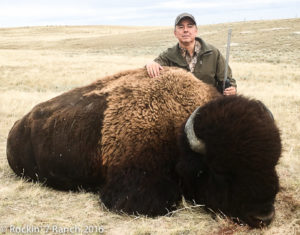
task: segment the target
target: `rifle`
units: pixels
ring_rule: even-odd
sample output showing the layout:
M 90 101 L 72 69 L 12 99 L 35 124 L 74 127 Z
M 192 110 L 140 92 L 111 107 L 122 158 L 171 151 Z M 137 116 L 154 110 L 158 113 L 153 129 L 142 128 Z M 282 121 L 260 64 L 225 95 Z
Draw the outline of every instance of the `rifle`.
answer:
M 225 71 L 223 83 L 223 90 L 222 94 L 227 87 L 228 87 L 228 83 L 230 84 L 227 78 L 228 71 L 229 57 L 230 49 L 230 45 L 231 37 L 232 29 L 229 29 L 228 32 L 227 45 L 226 56 L 225 67 Z

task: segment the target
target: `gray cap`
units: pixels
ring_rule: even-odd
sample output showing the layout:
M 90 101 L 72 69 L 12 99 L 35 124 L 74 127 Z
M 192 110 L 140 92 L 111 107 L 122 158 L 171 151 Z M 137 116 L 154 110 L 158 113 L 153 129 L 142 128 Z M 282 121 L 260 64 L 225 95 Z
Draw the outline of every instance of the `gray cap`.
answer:
M 179 15 L 178 15 L 175 21 L 175 26 L 184 18 L 190 18 L 194 23 L 196 26 L 196 21 L 193 15 L 192 15 L 188 13 L 183 13 Z

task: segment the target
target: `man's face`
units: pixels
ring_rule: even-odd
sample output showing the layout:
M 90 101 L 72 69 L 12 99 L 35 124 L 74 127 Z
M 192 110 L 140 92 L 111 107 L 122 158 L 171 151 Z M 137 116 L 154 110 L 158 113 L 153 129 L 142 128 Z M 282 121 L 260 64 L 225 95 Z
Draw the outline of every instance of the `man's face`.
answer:
M 191 19 L 187 18 L 186 19 L 182 19 L 175 27 L 174 34 L 181 44 L 186 44 L 193 43 L 195 40 L 196 35 L 197 37 L 197 28 L 196 26 Z

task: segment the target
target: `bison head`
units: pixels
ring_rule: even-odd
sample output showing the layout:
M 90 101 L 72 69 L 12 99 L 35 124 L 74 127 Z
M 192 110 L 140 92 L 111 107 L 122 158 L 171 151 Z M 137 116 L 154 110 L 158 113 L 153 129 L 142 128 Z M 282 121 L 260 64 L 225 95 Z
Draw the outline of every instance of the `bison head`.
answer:
M 260 102 L 256 100 L 250 100 L 241 96 L 231 96 L 217 99 L 195 110 L 184 126 L 179 142 L 182 152 L 180 160 L 176 168 L 181 180 L 181 185 L 185 198 L 202 204 L 214 211 L 219 212 L 254 227 L 260 227 L 269 224 L 274 216 L 274 200 L 279 188 L 278 178 L 275 167 L 281 154 L 281 142 L 279 130 L 276 126 L 270 111 Z

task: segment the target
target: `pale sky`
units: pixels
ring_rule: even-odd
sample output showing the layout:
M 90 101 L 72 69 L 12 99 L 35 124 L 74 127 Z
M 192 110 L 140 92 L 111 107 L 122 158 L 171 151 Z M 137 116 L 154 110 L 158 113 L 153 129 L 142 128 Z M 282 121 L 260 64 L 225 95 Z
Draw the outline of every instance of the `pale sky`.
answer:
M 300 0 L 218 0 L 149 0 L 146 1 L 140 0 L 65 0 L 0 0 L 0 27 L 38 26 L 53 25 L 101 25 L 156 26 L 173 26 L 176 16 L 183 12 L 188 12 L 195 16 L 198 25 L 241 21 L 273 19 L 277 19 L 296 18 L 300 16 Z

